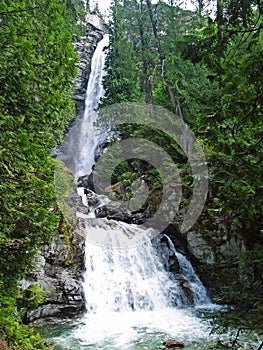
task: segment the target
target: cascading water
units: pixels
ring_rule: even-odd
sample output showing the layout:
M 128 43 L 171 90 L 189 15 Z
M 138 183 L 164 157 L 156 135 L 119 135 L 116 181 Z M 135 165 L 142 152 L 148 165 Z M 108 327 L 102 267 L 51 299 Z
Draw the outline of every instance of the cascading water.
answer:
M 86 242 L 86 270 L 84 278 L 84 287 L 87 311 L 95 313 L 109 311 L 149 310 L 162 308 L 176 305 L 181 307 L 187 302 L 186 297 L 178 281 L 170 276 L 164 267 L 150 239 L 146 242 L 134 248 L 118 249 L 118 241 L 125 239 L 126 233 L 141 235 L 145 234 L 139 226 L 103 219 L 96 219 L 95 224 L 91 225 L 91 220 L 86 220 L 86 229 L 89 233 L 93 232 L 94 237 L 99 237 L 103 235 L 103 247 Z M 106 135 L 93 126 L 98 115 L 95 110 L 98 106 L 99 100 L 103 95 L 102 80 L 104 73 L 103 69 L 105 58 L 104 48 L 108 43 L 108 35 L 105 35 L 104 39 L 99 43 L 93 57 L 90 77 L 87 89 L 85 114 L 82 123 L 80 142 L 82 150 L 80 154 L 76 175 L 80 176 L 90 173 L 94 162 L 94 153 L 96 148 Z M 204 288 L 187 259 L 181 254 L 176 252 L 171 240 L 167 237 L 169 241 L 170 249 L 174 251 L 180 265 L 182 276 L 191 287 L 195 302 L 199 304 L 207 303 L 208 299 Z
M 65 328 L 61 337 L 51 337 L 59 344 L 54 349 L 96 349 L 121 350 L 158 349 L 164 340 L 171 338 L 187 343 L 187 349 L 207 349 L 207 345 L 211 342 L 208 325 L 193 313 L 193 304 L 190 308 L 189 298 L 182 285 L 186 285 L 192 296 L 192 302 L 196 307 L 204 306 L 210 303 L 205 289 L 187 258 L 176 250 L 171 240 L 167 236 L 168 248 L 177 258 L 180 269 L 180 277 L 173 275 L 166 270 L 160 254 L 151 240 L 151 231 L 147 232 L 136 225 L 104 219 L 94 219 L 94 211 L 84 218 L 87 236 L 85 251 L 85 271 L 83 284 L 86 301 L 86 312 L 82 319 L 69 328 Z M 91 74 L 87 90 L 86 107 L 79 139 L 81 150 L 75 170 L 75 178 L 90 173 L 94 162 L 94 153 L 98 145 L 106 135 L 94 127 L 97 115 L 93 110 L 97 108 L 100 97 L 104 94 L 101 85 L 105 55 L 103 48 L 108 42 L 108 34 L 99 44 L 93 57 Z M 148 240 L 144 239 L 144 243 L 125 249 L 119 247 L 120 240 L 131 239 L 135 234 L 149 236 Z M 94 243 L 97 237 L 103 237 L 103 245 Z M 80 189 L 79 193 L 85 198 L 84 191 Z M 91 236 L 93 242 L 88 241 Z
M 85 254 L 86 258 L 86 271 L 84 277 L 84 288 L 86 300 L 87 313 L 100 313 L 117 311 L 121 312 L 126 311 L 153 310 L 176 306 L 180 308 L 190 303 L 185 290 L 181 287 L 179 279 L 185 285 L 191 295 L 194 305 L 199 306 L 209 305 L 210 302 L 207 296 L 205 288 L 196 274 L 192 266 L 185 256 L 175 250 L 173 243 L 167 235 L 169 247 L 178 261 L 180 269 L 178 278 L 166 271 L 160 255 L 150 239 L 149 240 L 135 247 L 124 249 L 118 246 L 119 241 L 123 241 L 127 235 L 131 235 L 135 233 L 139 235 L 144 234 L 138 226 L 106 219 L 96 219 L 95 225 L 92 225 L 92 218 L 85 222 L 88 236 L 96 237 L 103 236 L 103 240 L 104 246 L 96 245 L 87 241 Z
M 102 348 L 115 349 L 119 340 L 119 336 L 113 341 L 111 337 L 116 337 L 120 328 L 127 333 L 127 340 L 131 335 L 131 328 L 137 328 L 143 319 L 145 319 L 145 331 L 152 321 L 153 328 L 162 329 L 161 333 L 166 331 L 166 326 L 170 327 L 174 315 L 178 319 L 175 323 L 177 328 L 187 333 L 192 333 L 192 327 L 197 327 L 199 335 L 203 328 L 198 319 L 174 307 L 181 308 L 188 303 L 187 297 L 178 280 L 166 270 L 158 252 L 152 243 L 150 232 L 143 232 L 139 226 L 105 219 L 97 219 L 93 222 L 92 220 L 94 209 L 89 215 L 89 220 L 85 220 L 87 237 L 103 237 L 103 244 L 96 245 L 92 242 L 86 241 L 85 255 L 86 259 L 84 281 L 83 285 L 86 299 L 86 315 L 83 321 L 83 325 L 76 330 L 75 337 L 81 340 L 85 349 L 91 342 L 97 342 L 96 348 L 99 348 L 98 341 L 104 341 Z M 87 91 L 85 115 L 83 120 L 80 141 L 82 149 L 77 170 L 77 177 L 90 173 L 94 162 L 94 153 L 96 148 L 105 136 L 94 127 L 97 115 L 94 111 L 98 105 L 99 99 L 103 94 L 101 83 L 103 75 L 103 65 L 105 54 L 102 49 L 106 44 L 109 37 L 105 36 L 98 46 L 93 58 L 91 74 Z M 204 288 L 187 259 L 176 251 L 170 240 L 170 249 L 174 251 L 180 265 L 182 276 L 192 289 L 194 300 L 197 304 L 203 304 L 209 302 Z M 148 241 L 134 247 L 125 249 L 118 249 L 119 241 L 135 235 L 149 235 Z M 165 318 L 167 325 L 162 328 L 156 324 L 164 322 L 159 318 Z M 191 323 L 191 327 L 186 332 L 186 323 Z M 137 337 L 137 332 L 133 331 L 133 336 Z M 112 321 L 116 328 L 112 330 Z M 79 193 L 85 198 L 80 188 Z M 125 348 L 123 343 L 121 348 Z
M 193 294 L 193 298 L 194 304 L 195 306 L 199 306 L 206 305 L 206 307 L 210 304 L 211 306 L 211 303 L 207 295 L 207 294 L 206 290 L 199 278 L 196 274 L 191 264 L 184 255 L 176 251 L 175 247 L 173 243 L 169 237 L 165 235 L 168 241 L 170 249 L 173 251 L 178 261 L 178 263 L 180 267 L 180 272 L 183 277 L 189 286 Z
M 184 302 L 185 297 L 176 281 L 171 281 L 150 241 L 136 248 L 132 248 L 125 250 L 120 250 L 87 245 L 86 250 L 86 271 L 84 288 L 87 301 L 87 308 L 88 312 L 93 312 L 130 311 L 148 310 L 159 309 L 170 306 L 176 301 L 177 305 L 182 306 Z M 110 228 L 109 235 L 113 232 L 114 228 Z
M 84 116 L 81 125 L 79 145 L 81 150 L 76 171 L 76 178 L 90 173 L 95 160 L 94 161 L 95 153 L 95 149 L 104 138 L 106 134 L 96 129 L 94 125 L 97 118 L 97 114 L 96 110 L 98 107 L 99 101 L 104 93 L 102 82 L 104 71 L 105 54 L 103 51 L 104 47 L 108 45 L 109 40 L 109 36 L 105 35 L 103 39 L 99 43 L 95 51 L 92 59 L 91 72 L 89 79 L 86 93 L 85 108 Z

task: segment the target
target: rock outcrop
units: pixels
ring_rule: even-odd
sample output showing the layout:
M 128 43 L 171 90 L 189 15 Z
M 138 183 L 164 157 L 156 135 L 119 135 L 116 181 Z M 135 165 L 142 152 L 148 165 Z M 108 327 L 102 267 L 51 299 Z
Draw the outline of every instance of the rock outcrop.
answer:
M 51 243 L 44 246 L 42 250 L 36 257 L 37 268 L 31 274 L 28 278 L 22 281 L 22 288 L 27 289 L 31 283 L 36 283 L 47 293 L 47 300 L 35 310 L 28 311 L 24 317 L 24 322 L 28 323 L 48 321 L 52 322 L 56 319 L 63 319 L 75 317 L 84 309 L 84 296 L 81 283 L 84 260 L 84 237 L 82 231 L 76 227 L 72 234 L 62 235 Z

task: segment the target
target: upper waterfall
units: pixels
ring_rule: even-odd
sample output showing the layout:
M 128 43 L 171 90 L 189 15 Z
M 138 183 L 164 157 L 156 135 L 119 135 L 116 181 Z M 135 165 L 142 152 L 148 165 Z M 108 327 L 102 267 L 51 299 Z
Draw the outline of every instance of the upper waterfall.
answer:
M 75 177 L 77 178 L 83 175 L 89 174 L 95 161 L 94 158 L 95 150 L 97 146 L 104 138 L 105 134 L 99 131 L 94 125 L 97 118 L 97 110 L 100 98 L 104 96 L 104 90 L 102 84 L 102 80 L 105 73 L 104 70 L 104 66 L 106 55 L 104 48 L 109 44 L 109 35 L 105 34 L 103 38 L 97 46 L 92 59 L 91 72 L 87 88 L 85 104 L 85 112 L 81 124 L 81 129 L 79 137 L 79 143 L 80 153 Z

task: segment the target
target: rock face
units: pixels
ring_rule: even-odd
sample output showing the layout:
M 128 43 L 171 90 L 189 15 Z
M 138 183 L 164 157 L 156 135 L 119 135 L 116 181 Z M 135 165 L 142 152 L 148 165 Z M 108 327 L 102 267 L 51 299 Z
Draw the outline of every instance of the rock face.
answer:
M 91 70 L 91 62 L 93 54 L 96 48 L 97 44 L 102 38 L 104 34 L 108 31 L 106 24 L 95 14 L 90 14 L 90 13 L 86 15 L 86 32 L 85 36 L 81 37 L 74 45 L 75 49 L 79 56 L 80 60 L 78 66 L 78 75 L 75 80 L 76 87 L 75 92 L 74 98 L 76 102 L 76 119 L 82 116 L 84 111 L 85 105 L 86 90 Z
M 188 247 L 189 249 L 196 258 L 200 261 L 208 265 L 213 265 L 215 262 L 215 254 L 211 246 L 210 247 L 200 233 L 196 233 L 196 232 L 191 231 L 187 233 L 187 237 Z
M 44 303 L 35 310 L 29 311 L 25 314 L 24 319 L 25 323 L 36 322 L 53 322 L 57 319 L 62 319 L 73 318 L 82 312 L 84 308 L 84 296 L 82 284 L 82 274 L 84 267 L 84 247 L 85 243 L 84 230 L 82 226 L 81 220 L 76 218 L 76 211 L 87 211 L 88 209 L 83 207 L 80 197 L 72 190 L 71 197 L 67 204 L 70 208 L 72 218 L 71 227 L 69 230 L 61 225 L 60 232 L 60 236 L 51 243 L 43 246 L 36 259 L 36 269 L 27 278 L 22 281 L 22 287 L 25 291 L 32 283 L 39 285 L 48 295 Z M 88 14 L 86 17 L 86 35 L 80 38 L 80 40 L 74 44 L 75 49 L 79 56 L 80 60 L 78 66 L 78 75 L 75 80 L 76 90 L 74 98 L 76 103 L 76 115 L 68 129 L 80 118 L 84 115 L 86 90 L 91 69 L 91 63 L 92 57 L 98 43 L 107 31 L 107 27 L 96 14 Z
M 26 323 L 49 321 L 53 322 L 56 319 L 62 319 L 71 318 L 79 314 L 84 308 L 84 297 L 81 282 L 81 274 L 83 270 L 84 256 L 84 238 L 81 229 L 75 228 L 74 232 L 66 238 L 62 235 L 50 244 L 44 246 L 42 250 L 36 258 L 37 267 L 27 279 L 23 281 L 22 286 L 25 289 L 33 282 L 40 286 L 47 294 L 47 300 L 35 310 L 26 312 L 24 319 Z

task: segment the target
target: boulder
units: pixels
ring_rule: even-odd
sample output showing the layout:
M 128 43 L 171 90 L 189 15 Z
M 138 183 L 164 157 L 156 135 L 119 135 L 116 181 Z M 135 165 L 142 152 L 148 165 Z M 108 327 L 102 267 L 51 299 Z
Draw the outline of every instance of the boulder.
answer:
M 163 341 L 163 345 L 167 348 L 169 349 L 174 348 L 184 348 L 185 346 L 183 342 L 173 341 L 174 340 L 169 340 L 164 342 Z
M 97 218 L 106 218 L 110 220 L 122 221 L 131 224 L 140 224 L 144 223 L 145 219 L 143 213 L 135 212 L 130 212 L 128 208 L 124 205 L 116 201 L 112 201 L 104 205 L 99 207 L 95 210 L 95 214 Z
M 184 277 L 180 274 L 176 274 L 177 281 L 179 282 L 180 286 L 183 290 L 189 304 L 193 305 L 194 303 L 194 295 L 190 285 L 189 284 Z

